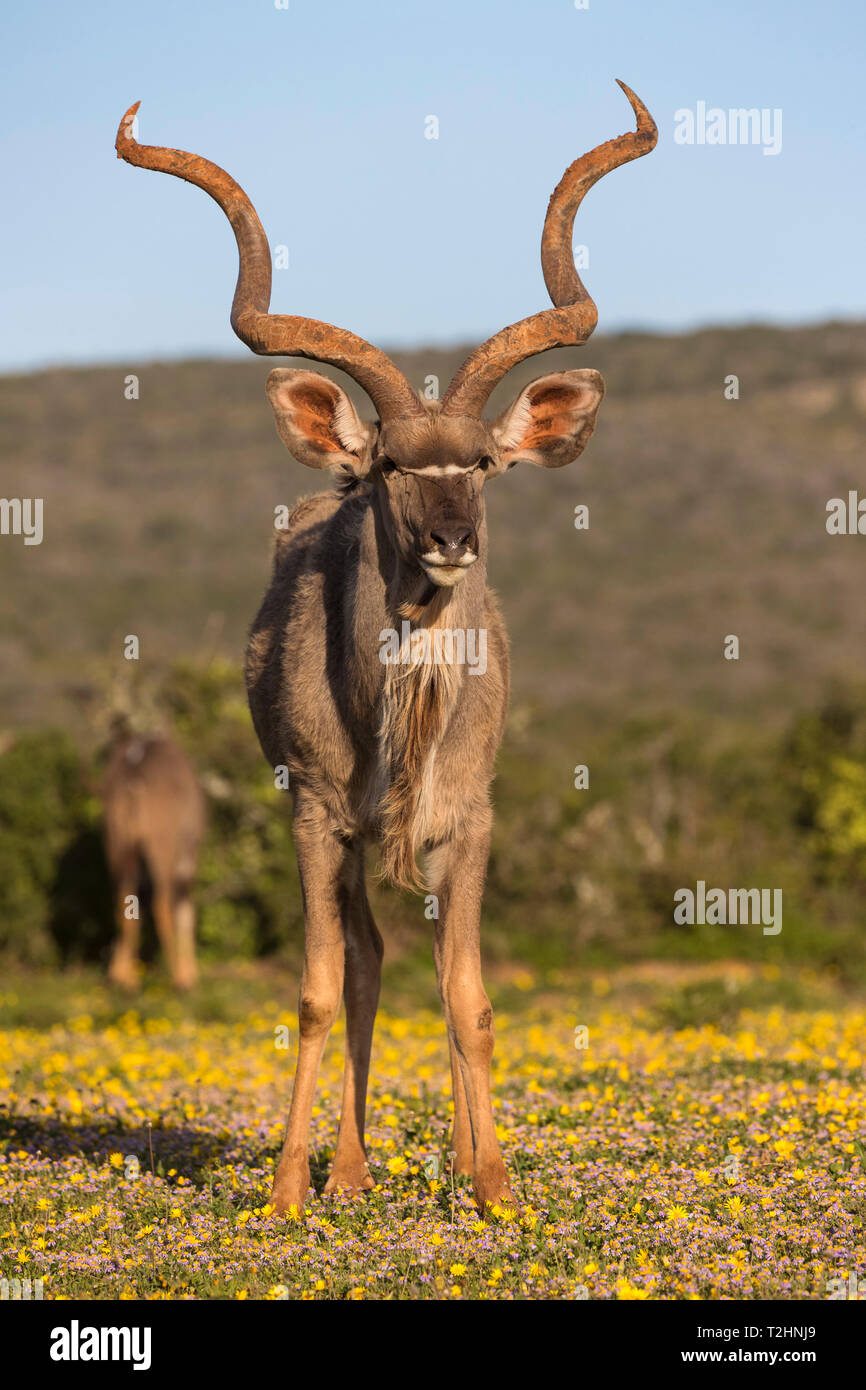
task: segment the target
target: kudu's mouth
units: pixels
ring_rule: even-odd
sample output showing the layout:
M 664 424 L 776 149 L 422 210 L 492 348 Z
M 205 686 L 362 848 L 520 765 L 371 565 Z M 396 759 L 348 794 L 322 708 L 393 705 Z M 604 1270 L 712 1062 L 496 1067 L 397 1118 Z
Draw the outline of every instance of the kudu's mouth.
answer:
M 428 552 L 419 557 L 422 569 L 433 584 L 439 587 L 453 587 L 459 583 L 469 569 L 477 560 L 477 554 L 466 550 L 459 558 L 451 559 L 438 550 Z

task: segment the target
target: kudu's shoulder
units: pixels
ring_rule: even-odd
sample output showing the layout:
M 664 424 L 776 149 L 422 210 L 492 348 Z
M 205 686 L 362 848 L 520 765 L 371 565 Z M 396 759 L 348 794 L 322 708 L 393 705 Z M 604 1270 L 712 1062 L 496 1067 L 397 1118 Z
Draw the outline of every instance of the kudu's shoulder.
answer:
M 342 490 L 336 489 L 305 496 L 297 502 L 283 525 L 277 527 L 274 556 L 275 568 L 279 568 L 290 555 L 324 542 L 326 533 L 329 547 L 352 538 L 358 532 L 368 501 L 366 494 L 347 494 Z

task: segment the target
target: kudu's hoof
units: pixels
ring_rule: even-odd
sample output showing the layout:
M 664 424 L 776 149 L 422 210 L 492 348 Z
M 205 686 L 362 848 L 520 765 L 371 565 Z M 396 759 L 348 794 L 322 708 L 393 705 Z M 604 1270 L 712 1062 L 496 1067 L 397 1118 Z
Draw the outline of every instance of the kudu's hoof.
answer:
M 493 1170 L 478 1172 L 474 1175 L 473 1191 L 476 1204 L 482 1217 L 487 1218 L 491 1213 L 491 1209 L 497 1206 L 515 1208 L 517 1204 L 509 1183 L 507 1174 L 503 1165 L 497 1165 Z
M 277 1214 L 300 1215 L 306 1203 L 310 1189 L 310 1178 L 308 1170 L 306 1175 L 287 1175 L 283 1177 L 278 1176 L 275 1180 L 269 1202 Z
M 375 1181 L 369 1172 L 366 1163 L 354 1168 L 350 1166 L 335 1168 L 329 1177 L 323 1190 L 323 1195 L 329 1195 L 339 1192 L 358 1193 L 371 1190 L 375 1187 Z
M 140 985 L 138 975 L 133 971 L 111 968 L 108 973 L 108 978 L 111 985 L 129 994 L 138 992 Z

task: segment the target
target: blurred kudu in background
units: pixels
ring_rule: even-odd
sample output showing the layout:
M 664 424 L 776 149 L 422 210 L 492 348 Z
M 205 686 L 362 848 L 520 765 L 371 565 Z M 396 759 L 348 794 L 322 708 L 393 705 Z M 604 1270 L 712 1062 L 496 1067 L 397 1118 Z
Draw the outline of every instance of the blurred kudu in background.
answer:
M 206 827 L 205 800 L 194 771 L 182 749 L 166 735 L 134 733 L 125 717 L 115 719 L 107 766 L 99 788 L 103 804 L 106 854 L 113 884 L 118 935 L 109 969 L 110 979 L 128 990 L 137 986 L 141 922 L 140 892 L 146 875 L 150 882 L 155 926 L 172 982 L 178 989 L 188 989 L 196 983 L 195 910 L 191 892 L 199 847 Z

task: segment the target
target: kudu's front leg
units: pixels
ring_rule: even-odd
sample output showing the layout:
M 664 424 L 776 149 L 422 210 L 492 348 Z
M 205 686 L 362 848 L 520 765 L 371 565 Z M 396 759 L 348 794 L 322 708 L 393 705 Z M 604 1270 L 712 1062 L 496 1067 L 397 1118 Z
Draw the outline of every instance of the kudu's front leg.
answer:
M 493 1013 L 482 981 L 480 958 L 480 911 L 489 847 L 489 815 L 465 837 L 438 848 L 433 863 L 435 878 L 434 889 L 439 899 L 439 913 L 435 929 L 434 957 L 447 1026 L 452 1058 L 452 1072 L 460 1073 L 453 1080 L 455 1115 L 453 1143 L 458 1168 L 464 1167 L 468 1148 L 465 1126 L 468 1119 L 473 1157 L 473 1190 L 481 1214 L 493 1203 L 514 1201 L 496 1135 L 490 1092 L 490 1068 L 494 1044 Z
M 343 911 L 350 884 L 354 851 L 336 835 L 324 809 L 299 793 L 295 802 L 294 839 L 299 867 L 305 914 L 305 957 L 299 997 L 299 1051 L 285 1141 L 275 1176 L 271 1199 L 277 1211 L 300 1210 L 306 1200 L 310 1184 L 308 1149 L 310 1120 L 318 1072 L 327 1039 L 342 999 L 345 953 Z

